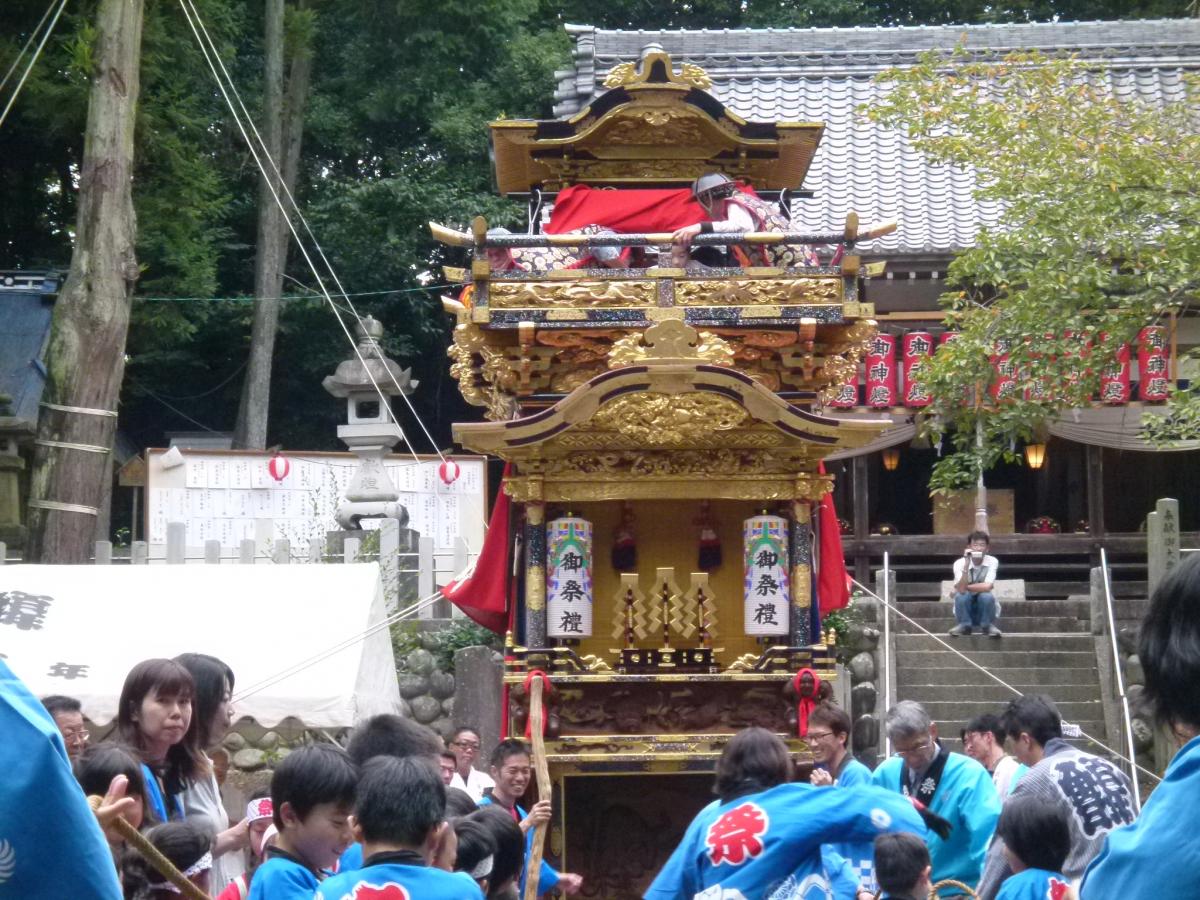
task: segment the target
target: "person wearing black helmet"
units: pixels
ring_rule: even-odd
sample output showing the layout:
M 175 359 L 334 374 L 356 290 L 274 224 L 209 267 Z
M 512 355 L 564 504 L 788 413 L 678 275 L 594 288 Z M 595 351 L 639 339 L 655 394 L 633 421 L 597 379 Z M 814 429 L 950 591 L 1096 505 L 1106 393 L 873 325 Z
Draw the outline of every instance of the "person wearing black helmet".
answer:
M 778 206 L 740 188 L 729 176 L 719 172 L 712 172 L 700 176 L 692 184 L 692 196 L 707 214 L 709 220 L 685 226 L 673 233 L 673 240 L 677 248 L 687 249 L 696 235 L 712 233 L 786 232 L 789 223 Z M 738 266 L 814 266 L 820 264 L 815 251 L 807 245 L 778 245 L 765 246 L 734 246 L 729 249 L 733 258 L 725 263 Z

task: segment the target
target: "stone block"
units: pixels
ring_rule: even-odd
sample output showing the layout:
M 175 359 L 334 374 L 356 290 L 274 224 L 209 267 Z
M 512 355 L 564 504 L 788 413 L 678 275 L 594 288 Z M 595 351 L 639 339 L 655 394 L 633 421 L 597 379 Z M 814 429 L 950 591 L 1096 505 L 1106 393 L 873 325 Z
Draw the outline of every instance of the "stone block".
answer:
M 438 650 L 440 646 L 440 635 L 438 631 L 432 630 L 421 632 L 418 638 L 418 641 L 423 649 L 432 652 Z
M 281 741 L 280 737 L 275 731 L 269 731 L 262 736 L 257 743 L 258 748 L 265 750 L 272 750 L 277 748 Z
M 1131 718 L 1131 728 L 1135 750 L 1139 753 L 1148 753 L 1153 749 L 1155 738 L 1154 728 L 1142 718 Z
M 852 678 L 852 683 L 857 683 L 874 680 L 876 672 L 874 659 L 871 653 L 863 652 L 853 656 L 848 665 Z
M 235 753 L 233 757 L 232 762 L 235 767 L 244 771 L 255 771 L 264 767 L 266 763 L 266 755 L 264 751 L 252 748 L 246 748 Z
M 225 748 L 234 753 L 246 747 L 247 743 L 246 738 L 241 734 L 232 730 L 225 737 L 222 744 Z
M 446 672 L 435 671 L 429 675 L 429 693 L 441 701 L 454 695 L 455 691 L 455 676 Z
M 1140 685 L 1144 684 L 1144 673 L 1142 665 L 1137 655 L 1131 655 L 1126 659 L 1124 664 L 1125 674 L 1125 680 L 1127 685 Z
M 455 653 L 455 672 L 454 719 L 457 724 L 468 725 L 478 730 L 484 759 L 498 742 L 500 733 L 503 659 L 501 655 L 488 647 L 476 646 L 462 649 Z
M 413 718 L 419 723 L 428 725 L 438 718 L 442 712 L 441 702 L 430 696 L 426 695 L 411 699 L 410 704 Z
M 450 697 L 443 700 L 441 705 L 444 714 L 448 717 L 453 718 L 454 710 L 454 697 Z
M 430 688 L 429 679 L 421 675 L 412 674 L 402 675 L 399 679 L 399 686 L 401 697 L 406 700 L 410 700 L 429 693 Z
M 855 624 L 850 627 L 847 642 L 852 652 L 857 653 L 867 651 L 874 651 L 878 646 L 881 635 L 880 631 L 872 625 L 864 624 Z
M 852 716 L 856 718 L 862 715 L 874 714 L 878 693 L 875 683 L 866 680 L 854 686 L 851 691 L 851 702 Z
M 407 656 L 406 659 L 407 670 L 414 675 L 427 676 L 435 670 L 435 660 L 432 654 L 428 650 L 422 649 L 412 650 Z
M 863 752 L 872 751 L 877 746 L 879 737 L 879 722 L 873 715 L 862 715 L 854 721 L 852 732 L 852 740 L 853 746 L 857 752 Z
M 429 727 L 440 735 L 445 742 L 451 739 L 455 726 L 451 718 L 441 717 L 429 724 Z

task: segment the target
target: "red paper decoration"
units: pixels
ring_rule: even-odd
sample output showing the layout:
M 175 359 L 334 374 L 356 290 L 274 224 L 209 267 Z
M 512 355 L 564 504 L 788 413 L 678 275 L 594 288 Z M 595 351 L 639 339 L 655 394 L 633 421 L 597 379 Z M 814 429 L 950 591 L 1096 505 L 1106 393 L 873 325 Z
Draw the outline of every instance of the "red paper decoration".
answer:
M 932 336 L 929 332 L 915 331 L 903 335 L 902 354 L 904 385 L 904 403 L 906 407 L 918 408 L 927 406 L 931 403 L 932 397 L 920 381 L 920 371 L 932 355 L 934 345 Z
M 439 478 L 448 486 L 458 479 L 461 473 L 461 469 L 458 463 L 451 459 L 446 459 L 441 462 L 438 469 Z
M 989 388 L 989 394 L 996 401 L 1011 399 L 1016 390 L 1015 365 L 1010 358 L 1010 346 L 1008 340 L 998 340 L 995 344 L 995 351 L 989 358 L 996 374 Z
M 282 482 L 288 475 L 290 471 L 290 463 L 288 459 L 277 452 L 271 458 L 268 463 L 268 471 L 272 478 L 278 482 Z
M 1167 329 L 1163 326 L 1147 326 L 1140 331 L 1138 337 L 1139 399 L 1145 401 L 1163 401 L 1167 399 L 1170 389 L 1168 366 Z
M 865 361 L 867 394 L 866 401 L 867 406 L 875 408 L 887 408 L 895 405 L 897 389 L 896 360 L 896 337 L 888 334 L 878 334 L 870 343 Z

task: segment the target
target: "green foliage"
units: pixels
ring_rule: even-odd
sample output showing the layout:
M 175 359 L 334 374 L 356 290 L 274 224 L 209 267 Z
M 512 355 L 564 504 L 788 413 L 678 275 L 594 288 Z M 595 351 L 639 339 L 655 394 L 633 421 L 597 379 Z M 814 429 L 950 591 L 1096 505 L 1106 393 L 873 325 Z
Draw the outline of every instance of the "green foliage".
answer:
M 924 431 L 935 438 L 950 434 L 955 452 L 938 463 L 931 483 L 936 492 L 965 487 L 1002 457 L 1013 462 L 1013 440 L 1028 439 L 1058 410 L 1087 404 L 1097 388 L 1101 371 L 1113 362 L 1119 343 L 1133 339 L 1141 327 L 1187 305 L 1200 277 L 1200 141 L 1190 100 L 1160 107 L 1110 94 L 1107 73 L 1077 60 L 1026 54 L 980 63 L 961 50 L 948 58 L 925 54 L 915 67 L 882 75 L 894 87 L 886 100 L 867 112 L 874 121 L 905 129 L 917 148 L 935 163 L 975 169 L 977 200 L 1002 209 L 999 228 L 981 231 L 974 246 L 951 264 L 947 284 L 958 289 L 943 296 L 948 325 L 961 336 L 941 349 L 923 375 L 935 398 Z M 1018 378 L 1014 396 L 996 403 L 986 392 L 994 374 L 989 357 L 999 350 L 1007 353 Z M 1194 428 L 1196 416 L 1180 414 L 1174 422 Z M 1195 398 L 1181 395 L 1174 401 L 1180 406 Z
M 409 653 L 422 648 L 429 650 L 433 654 L 438 670 L 454 674 L 454 655 L 458 650 L 476 646 L 486 646 L 498 651 L 502 646 L 500 637 L 489 630 L 466 619 L 452 619 L 435 631 L 425 630 L 417 621 L 403 621 L 395 623 L 391 626 L 393 652 L 398 664 L 402 668 Z

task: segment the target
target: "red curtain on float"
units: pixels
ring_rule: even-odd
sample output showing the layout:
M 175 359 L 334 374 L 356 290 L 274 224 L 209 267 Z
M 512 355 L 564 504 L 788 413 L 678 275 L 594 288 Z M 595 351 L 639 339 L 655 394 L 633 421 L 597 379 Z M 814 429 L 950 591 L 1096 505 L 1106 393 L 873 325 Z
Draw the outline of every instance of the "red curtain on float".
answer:
M 559 192 L 549 221 L 544 228 L 545 233 L 558 234 L 577 230 L 589 225 L 599 225 L 619 233 L 670 232 L 684 226 L 710 219 L 705 211 L 692 197 L 689 189 L 656 189 L 602 190 L 583 185 L 573 185 Z M 753 191 L 743 186 L 743 190 Z
M 878 334 L 871 341 L 865 359 L 867 395 L 865 405 L 875 408 L 887 408 L 896 405 L 897 382 L 896 365 L 896 337 L 889 334 Z
M 481 550 L 473 573 L 464 579 L 448 583 L 442 590 L 442 594 L 478 624 L 502 636 L 510 626 L 510 615 L 508 595 L 511 569 L 509 563 L 511 501 L 504 489 L 504 480 L 510 470 L 506 467 Z

